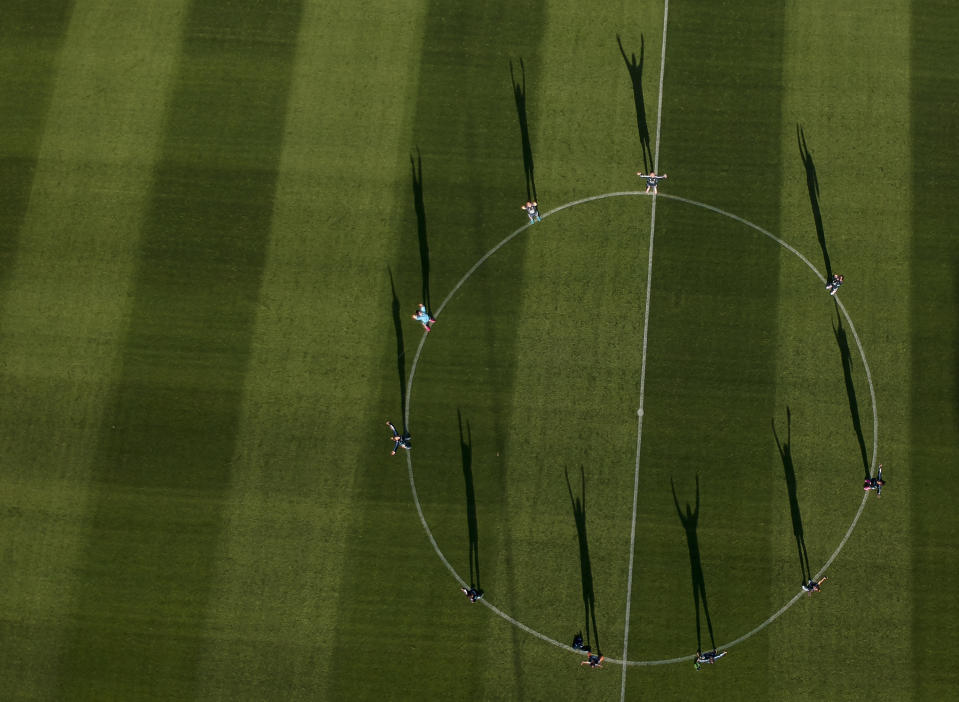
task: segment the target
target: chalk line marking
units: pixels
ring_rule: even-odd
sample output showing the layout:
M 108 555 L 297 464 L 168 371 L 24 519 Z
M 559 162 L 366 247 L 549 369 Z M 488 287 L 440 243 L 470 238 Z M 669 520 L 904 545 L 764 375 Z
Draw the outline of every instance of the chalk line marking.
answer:
M 646 286 L 641 366 L 639 407 L 637 411 L 637 434 L 629 552 L 624 631 L 622 660 L 628 660 L 628 651 L 634 566 L 638 496 L 643 426 L 645 411 L 645 391 L 652 278 L 656 215 L 657 194 L 654 192 L 651 206 L 647 277 Z M 664 0 L 664 10 L 657 108 L 657 116 L 653 171 L 657 172 L 659 167 L 664 79 L 669 1 Z M 627 666 L 623 665 L 621 673 L 621 701 L 625 699 Z

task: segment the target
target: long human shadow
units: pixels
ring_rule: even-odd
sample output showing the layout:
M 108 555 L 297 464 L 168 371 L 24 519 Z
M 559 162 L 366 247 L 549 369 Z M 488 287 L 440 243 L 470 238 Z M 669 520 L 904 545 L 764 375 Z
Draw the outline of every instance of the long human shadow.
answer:
M 788 405 L 786 409 L 787 419 L 787 436 L 785 442 L 781 442 L 776 431 L 775 419 L 771 420 L 772 430 L 782 462 L 789 500 L 793 531 L 796 543 L 802 574 L 801 584 L 806 584 L 812 578 L 807 550 L 804 538 L 804 530 L 801 512 L 799 504 L 796 478 L 791 451 L 792 447 L 791 436 L 791 412 Z
M 823 255 L 827 281 L 832 280 L 833 274 L 830 258 L 827 248 L 820 202 L 820 189 L 815 164 L 807 146 L 803 128 L 797 123 L 797 141 L 802 162 L 805 168 L 807 187 L 815 224 L 819 244 Z
M 644 172 L 648 173 L 654 166 L 653 156 L 650 144 L 651 140 L 647 120 L 642 83 L 642 77 L 644 62 L 644 35 L 641 34 L 641 43 L 638 63 L 634 52 L 628 57 L 620 37 L 617 33 L 616 39 L 622 56 L 626 65 L 632 85 L 639 138 L 641 143 L 644 167 Z
M 406 399 L 405 347 L 403 333 L 403 326 L 400 302 L 396 293 L 394 280 L 391 268 L 388 266 L 392 297 L 392 312 L 396 342 L 396 353 L 397 369 L 400 387 L 401 409 L 403 420 L 403 427 L 405 433 Z
M 840 351 L 844 378 L 853 426 L 857 437 L 864 469 L 864 477 L 869 478 L 869 461 L 861 421 L 857 397 L 852 375 L 852 357 L 846 332 L 842 324 L 842 320 L 837 306 L 837 320 L 833 327 L 834 335 Z
M 509 63 L 509 69 L 521 134 L 525 177 L 527 194 L 527 200 L 537 201 L 534 171 L 534 164 L 528 125 L 526 98 L 526 77 L 524 60 L 520 58 L 519 62 L 521 71 L 521 82 L 516 80 L 512 59 Z
M 419 149 L 416 147 L 415 159 L 412 153 L 410 157 L 412 184 L 414 199 L 414 205 L 417 221 L 417 229 L 422 279 L 422 301 L 426 306 L 428 311 L 431 315 L 433 310 L 430 297 L 430 254 L 427 233 L 426 214 L 423 193 L 422 158 Z
M 585 472 L 581 466 L 581 488 L 579 496 L 574 496 L 568 474 L 568 468 L 565 472 L 566 480 L 577 530 L 581 570 L 582 595 L 584 604 L 586 641 L 588 648 L 593 651 L 601 651 L 595 609 L 595 598 L 586 522 L 586 505 Z
M 480 570 L 478 544 L 478 530 L 475 494 L 472 466 L 472 443 L 470 426 L 468 420 L 465 424 L 465 431 L 461 412 L 458 408 L 457 413 L 462 465 L 465 486 L 469 548 L 469 561 L 470 587 L 481 590 Z
M 696 479 L 696 495 L 695 510 L 691 509 L 688 501 L 684 513 L 679 504 L 672 478 L 670 479 L 673 498 L 677 513 L 685 531 L 689 553 L 694 604 L 696 611 L 696 623 L 697 649 L 702 651 L 701 608 L 707 625 L 710 641 L 710 649 L 715 649 L 715 638 L 708 607 L 708 599 L 702 565 L 697 532 L 700 504 L 699 482 L 697 474 Z

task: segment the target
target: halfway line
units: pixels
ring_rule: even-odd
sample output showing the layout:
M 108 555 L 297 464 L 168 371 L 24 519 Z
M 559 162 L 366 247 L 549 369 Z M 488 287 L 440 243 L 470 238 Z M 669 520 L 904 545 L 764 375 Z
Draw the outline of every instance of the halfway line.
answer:
M 640 384 L 640 399 L 637 414 L 637 433 L 630 543 L 622 660 L 629 661 L 628 648 L 634 563 L 639 477 L 645 398 L 645 386 L 650 308 L 657 196 L 654 191 L 652 199 L 644 319 Z M 662 109 L 668 16 L 668 0 L 664 0 L 664 12 L 657 110 L 657 118 L 653 170 L 658 171 L 661 136 Z M 621 675 L 621 701 L 625 699 L 627 666 L 623 665 Z

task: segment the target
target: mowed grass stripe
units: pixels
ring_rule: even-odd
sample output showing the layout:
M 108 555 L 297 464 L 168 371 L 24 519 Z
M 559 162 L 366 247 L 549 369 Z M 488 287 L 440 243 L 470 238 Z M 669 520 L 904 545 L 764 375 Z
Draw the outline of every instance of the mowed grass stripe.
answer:
M 211 628 L 220 632 L 217 643 L 204 652 L 198 698 L 273 698 L 281 688 L 288 699 L 323 699 L 329 679 L 339 674 L 340 660 L 330 655 L 330 635 L 342 603 L 357 595 L 341 588 L 342 570 L 361 523 L 370 492 L 355 489 L 355 482 L 371 472 L 393 492 L 395 525 L 390 532 L 398 542 L 405 532 L 417 554 L 428 559 L 418 523 L 413 522 L 401 457 L 388 463 L 385 417 L 400 421 L 394 397 L 382 401 L 381 373 L 395 384 L 395 364 L 385 361 L 384 341 L 393 335 L 385 267 L 407 229 L 410 214 L 408 144 L 411 115 L 403 108 L 415 94 L 421 40 L 417 25 L 423 9 L 418 0 L 392 3 L 389 10 L 371 0 L 334 11 L 318 3 L 306 4 L 297 43 L 272 224 L 239 421 L 234 467 L 209 612 Z M 403 556 L 371 562 L 370 567 L 419 569 L 416 560 Z M 383 197 L 398 183 L 403 183 L 402 197 Z M 390 599 L 377 592 L 377 605 L 385 612 Z M 381 65 L 380 56 L 391 57 L 388 71 Z M 362 31 L 357 31 L 356 16 L 363 16 Z
M 73 0 L 37 4 L 31 0 L 17 0 L 4 7 L 4 20 L 0 27 L 0 103 L 8 107 L 0 112 L 0 192 L 3 198 L 0 204 L 0 295 L 14 263 L 20 227 L 26 212 L 46 114 L 54 84 L 55 64 L 68 24 Z
M 512 563 L 516 591 L 511 594 L 511 615 L 566 644 L 580 630 L 591 647 L 620 657 L 628 559 L 649 217 L 649 202 L 636 197 L 591 202 L 559 213 L 526 232 L 522 298 L 516 302 L 516 356 L 507 447 L 511 483 L 504 497 L 514 543 Z M 601 7 L 550 6 L 530 97 L 532 132 L 541 208 L 546 211 L 576 198 L 635 187 L 635 163 L 628 154 L 640 152 L 631 80 L 615 39 L 622 34 L 628 50 L 640 51 L 640 33 L 646 31 L 644 67 L 653 102 L 657 90 L 662 9 L 654 4 L 609 3 Z M 520 696 L 532 696 L 551 684 L 574 696 L 612 696 L 619 685 L 619 675 L 593 679 L 578 666 L 579 657 L 547 647 L 527 636 L 524 660 L 531 661 Z M 498 676 L 503 685 L 510 683 L 504 666 Z M 492 669 L 500 651 L 490 650 Z M 582 57 L 571 65 L 567 56 Z
M 184 3 L 136 3 L 91 0 L 76 2 L 56 62 L 57 74 L 47 79 L 50 93 L 44 114 L 33 114 L 42 137 L 31 137 L 22 123 L 20 148 L 27 149 L 29 138 L 39 139 L 24 204 L 9 203 L 14 216 L 23 216 L 19 232 L 9 232 L 17 247 L 0 309 L 0 363 L 3 367 L 4 394 L 0 398 L 0 462 L 3 466 L 0 501 L 11 558 L 0 594 L 5 652 L 0 697 L 49 696 L 55 684 L 64 617 L 82 548 L 82 529 L 86 516 L 89 473 L 109 389 L 113 382 L 139 233 L 157 152 L 164 103 L 167 99 Z M 45 26 L 30 25 L 18 11 L 4 28 L 36 29 L 42 39 L 36 49 L 49 51 L 60 15 L 55 12 Z M 43 89 L 43 74 L 25 70 L 21 77 L 37 80 L 37 89 Z M 27 33 L 18 47 L 26 51 Z
M 911 475 L 911 560 L 914 604 L 911 637 L 915 665 L 907 676 L 916 699 L 944 699 L 954 694 L 958 677 L 955 667 L 942 664 L 942 651 L 954 650 L 959 640 L 959 610 L 954 593 L 959 574 L 959 559 L 955 537 L 959 524 L 953 491 L 943 488 L 943 475 L 949 475 L 959 458 L 959 318 L 959 259 L 954 234 L 959 208 L 956 193 L 959 188 L 955 166 L 959 130 L 956 103 L 959 86 L 954 68 L 959 58 L 955 40 L 959 27 L 959 15 L 952 3 L 934 0 L 912 2 L 911 88 L 910 97 L 912 124 L 912 190 L 913 194 L 909 323 L 911 353 L 911 392 L 910 451 L 906 467 Z
M 763 526 L 772 494 L 765 476 L 770 417 L 774 406 L 776 362 L 775 338 L 780 252 L 772 242 L 734 222 L 674 201 L 660 200 L 657 207 L 641 481 L 642 501 L 638 517 L 630 654 L 635 659 L 665 658 L 719 646 L 748 631 L 767 612 L 740 593 L 743 569 L 767 563 L 770 546 Z M 783 44 L 783 11 L 760 2 L 747 2 L 730 9 L 671 5 L 659 171 L 670 175 L 661 188 L 724 208 L 762 225 L 778 219 L 780 173 L 778 167 L 781 94 L 778 88 Z M 630 675 L 626 684 L 639 695 L 647 686 L 645 675 Z M 688 696 L 695 682 L 684 676 L 675 694 Z M 765 682 L 761 676 L 751 681 L 761 697 Z M 762 283 L 754 286 L 750 277 L 761 271 Z M 730 683 L 714 680 L 721 690 Z
M 396 197 L 408 214 L 401 240 L 403 248 L 391 263 L 408 363 L 423 330 L 408 318 L 418 301 L 431 302 L 435 309 L 464 272 L 495 243 L 526 220 L 519 208 L 526 198 L 523 154 L 515 93 L 510 83 L 509 60 L 513 61 L 515 79 L 521 82 L 521 58 L 526 66 L 528 86 L 536 62 L 539 33 L 529 29 L 543 23 L 542 2 L 450 4 L 430 1 L 425 14 L 417 100 L 408 106 L 414 120 L 409 142 L 422 191 L 425 233 L 429 256 L 429 300 L 423 288 L 412 172 L 396 185 Z M 457 410 L 471 427 L 477 458 L 473 471 L 482 581 L 500 558 L 509 559 L 509 518 L 502 510 L 506 476 L 502 468 L 487 461 L 506 439 L 513 356 L 511 322 L 489 311 L 512 307 L 521 290 L 523 246 L 520 242 L 495 273 L 479 271 L 467 298 L 462 291 L 444 311 L 422 356 L 411 401 L 411 418 L 417 478 L 426 513 L 455 567 L 470 576 L 467 506 Z M 355 528 L 363 537 L 353 540 L 341 588 L 355 596 L 344 605 L 334 641 L 341 664 L 328 692 L 330 699 L 345 697 L 368 656 L 395 661 L 363 691 L 370 699 L 395 694 L 392 684 L 407 677 L 404 658 L 395 656 L 395 639 L 383 636 L 383 625 L 403 640 L 429 646 L 434 670 L 448 670 L 451 674 L 416 678 L 412 688 L 417 696 L 459 699 L 479 695 L 491 681 L 481 637 L 461 631 L 468 624 L 482 632 L 492 621 L 479 610 L 463 610 L 464 599 L 420 532 L 401 548 L 418 564 L 419 579 L 401 585 L 403 608 L 382 620 L 368 616 L 370 603 L 381 600 L 387 576 L 380 555 L 401 547 L 392 542 L 393 521 L 412 517 L 407 487 L 382 482 L 382 476 L 372 472 L 356 486 L 369 496 L 370 506 Z M 497 382 L 497 390 L 461 407 L 451 401 L 448 390 L 462 370 Z M 383 348 L 385 363 L 381 405 L 400 416 L 396 338 L 392 333 Z M 456 331 L 466 328 L 481 333 L 478 343 L 463 346 Z M 509 607 L 511 585 L 505 579 L 497 588 L 496 601 Z M 382 508 L 400 497 L 395 490 L 404 490 L 402 512 Z M 513 634 L 500 635 L 497 646 L 513 650 Z M 521 688 L 524 670 L 511 664 L 508 670 Z M 389 279 L 382 277 L 383 302 L 391 303 Z M 476 663 L 465 675 L 459 664 L 465 655 Z M 384 452 L 382 444 L 375 454 L 379 462 Z
M 78 566 L 73 605 L 68 617 L 71 637 L 61 659 L 60 686 L 67 697 L 190 698 L 195 693 L 198 658 L 207 642 L 206 620 L 214 557 L 223 525 L 223 502 L 230 482 L 239 411 L 270 224 L 295 41 L 303 4 L 293 0 L 277 4 L 196 3 L 186 18 L 180 59 L 140 249 L 128 326 L 122 345 L 120 372 L 101 426 L 91 472 L 93 489 L 84 536 L 83 562 Z
M 781 138 L 784 179 L 782 234 L 821 268 L 845 275 L 848 284 L 838 294 L 851 314 L 868 357 L 876 391 L 879 414 L 879 457 L 896 489 L 870 501 L 856 531 L 828 573 L 828 597 L 800 602 L 770 631 L 769 669 L 775 689 L 790 688 L 797 699 L 821 696 L 841 698 L 905 699 L 910 696 L 911 641 L 900 634 L 911 622 L 911 598 L 884 598 L 881 616 L 858 616 L 865 593 L 909 591 L 912 574 L 907 557 L 910 479 L 906 458 L 909 396 L 903 366 L 908 364 L 907 271 L 910 187 L 894 173 L 909 170 L 909 4 L 904 2 L 841 10 L 826 2 L 790 5 L 787 14 L 784 111 Z M 780 288 L 783 292 L 779 313 L 780 380 L 777 406 L 792 408 L 792 453 L 811 568 L 818 569 L 835 549 L 862 501 L 860 486 L 873 452 L 873 408 L 866 376 L 849 324 L 841 322 L 850 352 L 847 382 L 840 344 L 838 311 L 811 277 L 795 275 L 784 265 Z M 887 663 L 881 671 L 852 676 L 843 656 L 853 641 L 866 650 L 881 650 Z M 795 541 L 788 509 L 781 509 L 772 525 L 782 563 L 797 569 Z M 817 644 L 797 667 L 790 642 L 816 639 Z M 769 605 L 780 604 L 788 593 L 780 593 Z M 787 426 L 780 410 L 779 427 Z

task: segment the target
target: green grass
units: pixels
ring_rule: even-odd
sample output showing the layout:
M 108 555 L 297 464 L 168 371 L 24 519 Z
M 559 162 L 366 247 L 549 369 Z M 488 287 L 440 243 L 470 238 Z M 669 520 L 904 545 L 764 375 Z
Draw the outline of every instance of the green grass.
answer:
M 952 8 L 943 3 L 925 2 L 914 8 L 911 59 L 912 148 L 914 167 L 909 272 L 922 290 L 910 298 L 911 363 L 910 430 L 909 458 L 915 472 L 915 482 L 928 487 L 912 492 L 911 564 L 916 590 L 910 641 L 916 664 L 910 681 L 923 698 L 935 698 L 945 686 L 954 685 L 956 676 L 936 664 L 937 652 L 954 645 L 957 635 L 954 623 L 959 612 L 948 591 L 959 575 L 950 534 L 957 528 L 948 491 L 932 487 L 941 484 L 944 467 L 953 461 L 958 443 L 956 418 L 957 396 L 957 305 L 959 298 L 956 249 L 945 234 L 956 215 L 955 176 L 947 163 L 954 152 L 959 125 L 955 117 L 955 76 L 941 72 L 941 62 L 956 54 L 950 37 L 959 19 Z
M 520 630 L 481 605 L 469 606 L 426 537 L 410 492 L 405 455 L 389 458 L 385 418 L 400 422 L 408 401 L 417 497 L 437 546 L 461 578 L 479 580 L 489 604 L 564 645 L 581 628 L 612 658 L 623 655 L 645 318 L 649 319 L 628 649 L 630 660 L 673 658 L 712 644 L 703 611 L 698 619 L 687 537 L 679 516 L 699 493 L 698 554 L 716 646 L 752 630 L 796 593 L 801 574 L 784 466 L 775 442 L 788 437 L 806 546 L 813 573 L 833 554 L 859 506 L 863 461 L 847 391 L 854 389 L 868 461 L 874 442 L 871 393 L 850 325 L 848 378 L 835 331 L 841 316 L 807 265 L 754 228 L 675 199 L 657 199 L 650 281 L 651 198 L 608 197 L 557 212 L 516 236 L 452 292 L 475 261 L 525 223 L 526 178 L 513 77 L 525 70 L 525 108 L 537 195 L 544 213 L 578 198 L 642 187 L 633 174 L 643 165 L 632 84 L 619 49 L 643 57 L 642 91 L 655 149 L 663 8 L 655 3 L 359 3 L 76 0 L 72 3 L 12 3 L 0 28 L 0 374 L 0 554 L 0 699 L 620 699 L 621 667 L 587 671 L 575 655 Z M 879 418 L 878 449 L 889 483 L 881 501 L 871 498 L 819 596 L 803 599 L 714 667 L 695 675 L 689 663 L 627 668 L 626 699 L 949 699 L 958 677 L 944 659 L 956 637 L 954 517 L 947 475 L 957 456 L 954 201 L 956 10 L 942 1 L 905 3 L 671 5 L 659 150 L 664 192 L 718 206 L 782 237 L 824 271 L 797 134 L 800 125 L 819 180 L 818 204 L 832 268 L 848 279 L 840 294 L 869 358 Z M 426 342 L 410 314 L 422 299 L 443 312 Z

